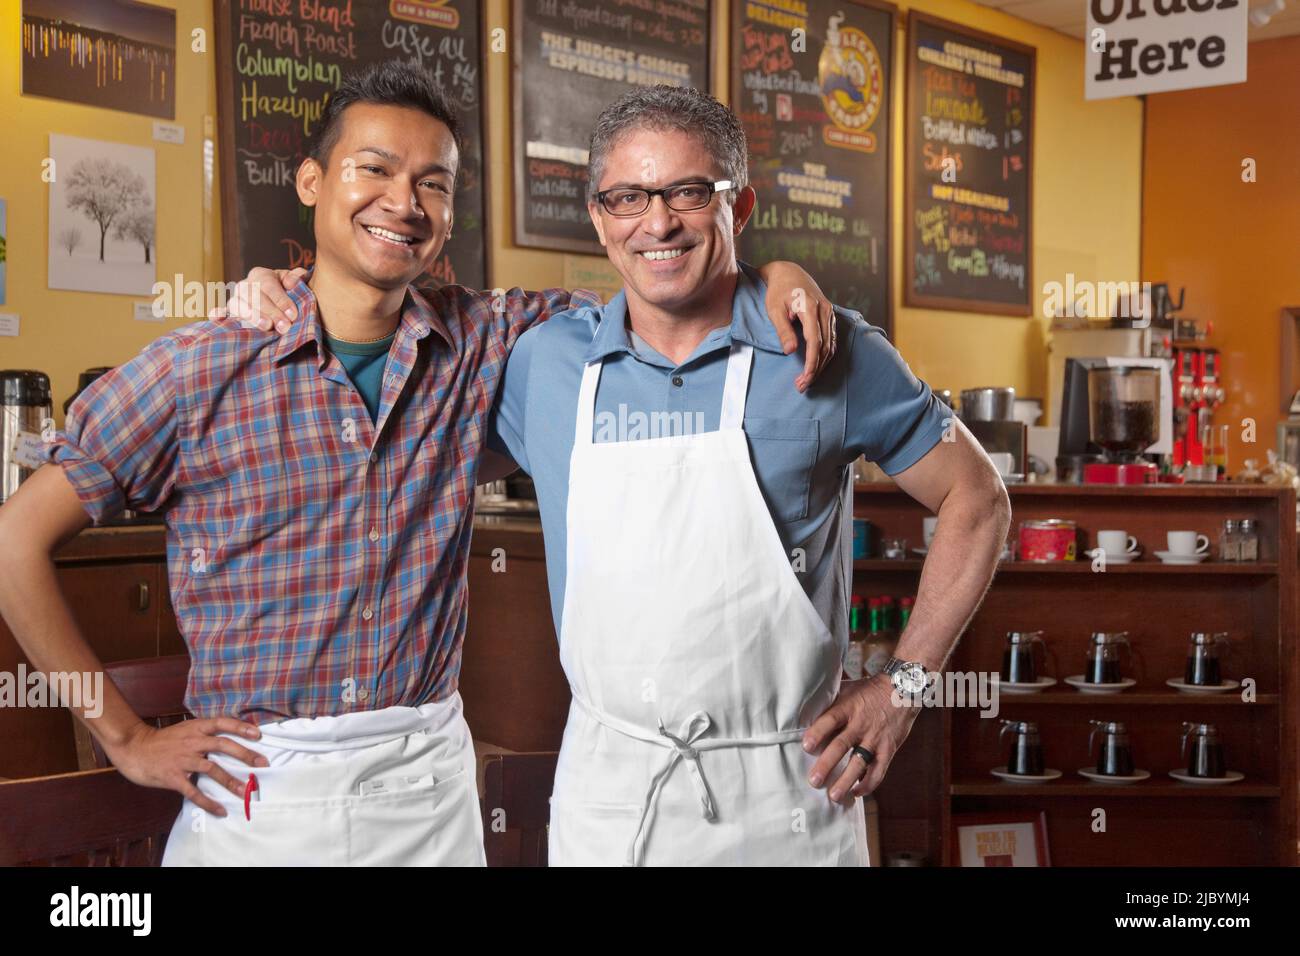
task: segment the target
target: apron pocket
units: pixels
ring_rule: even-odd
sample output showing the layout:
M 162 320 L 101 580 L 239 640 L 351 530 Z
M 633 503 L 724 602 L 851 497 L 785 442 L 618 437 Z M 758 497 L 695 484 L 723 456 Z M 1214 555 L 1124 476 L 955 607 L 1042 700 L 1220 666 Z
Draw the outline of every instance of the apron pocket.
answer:
M 347 813 L 351 866 L 476 866 L 484 863 L 482 825 L 474 778 L 463 769 L 434 783 L 394 792 L 350 798 Z
M 624 866 L 643 808 L 634 804 L 591 803 L 552 799 L 551 821 L 548 836 L 548 866 Z
M 228 814 L 224 819 L 205 813 L 197 825 L 201 828 L 197 834 L 202 866 L 341 866 L 347 863 L 348 841 L 346 807 L 348 796 L 325 799 L 282 801 L 259 803 L 255 798 L 251 805 L 251 819 L 246 819 L 242 805 L 224 804 Z

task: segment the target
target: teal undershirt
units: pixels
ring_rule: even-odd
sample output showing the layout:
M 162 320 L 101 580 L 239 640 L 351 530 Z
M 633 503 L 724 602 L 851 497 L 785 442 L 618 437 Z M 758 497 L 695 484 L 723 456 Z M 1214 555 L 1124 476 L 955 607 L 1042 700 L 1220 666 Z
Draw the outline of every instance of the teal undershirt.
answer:
M 359 392 L 372 419 L 372 423 L 376 423 L 382 387 L 382 379 L 388 353 L 395 336 L 395 331 L 383 339 L 370 343 L 354 343 L 341 340 L 325 333 L 328 348 L 342 363 L 350 379 Z

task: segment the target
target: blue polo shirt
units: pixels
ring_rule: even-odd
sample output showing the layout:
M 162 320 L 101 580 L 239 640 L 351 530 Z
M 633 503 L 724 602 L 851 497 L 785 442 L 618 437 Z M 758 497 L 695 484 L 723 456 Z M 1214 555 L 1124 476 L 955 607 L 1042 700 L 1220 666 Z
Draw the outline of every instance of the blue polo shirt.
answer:
M 534 479 L 542 519 L 553 614 L 559 634 L 565 585 L 568 482 L 579 389 L 585 363 L 605 358 L 596 400 L 594 441 L 633 440 L 718 429 L 728 352 L 734 339 L 755 347 L 743 424 L 760 488 L 799 580 L 832 633 L 847 632 L 851 581 L 852 464 L 863 454 L 891 475 L 907 469 L 939 442 L 951 412 L 915 377 L 879 328 L 867 324 L 860 314 L 836 307 L 838 351 L 812 387 L 801 395 L 792 384 L 804 367 L 800 352 L 785 356 L 764 305 L 765 286 L 757 273 L 742 263 L 729 325 L 713 330 L 680 366 L 657 352 L 627 328 L 626 297 L 622 291 L 602 308 L 581 308 L 562 313 L 522 334 L 511 353 L 493 412 L 489 446 L 511 457 Z

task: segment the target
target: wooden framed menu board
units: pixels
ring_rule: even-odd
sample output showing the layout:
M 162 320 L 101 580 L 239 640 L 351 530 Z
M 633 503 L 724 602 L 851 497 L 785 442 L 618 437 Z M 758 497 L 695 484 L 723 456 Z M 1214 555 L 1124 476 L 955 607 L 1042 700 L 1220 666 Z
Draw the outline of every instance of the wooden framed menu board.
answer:
M 811 273 L 833 303 L 861 312 L 866 320 L 892 334 L 890 236 L 892 116 L 895 7 L 875 0 L 732 0 L 731 98 L 748 136 L 750 181 L 758 195 L 756 211 L 737 242 L 741 257 L 758 265 L 779 258 L 797 262 Z
M 1017 315 L 1032 315 L 1032 141 L 1035 64 L 1035 49 L 916 12 L 909 14 L 906 70 L 904 227 L 905 247 L 905 302 L 913 306 Z
M 709 90 L 710 78 L 712 6 L 709 0 L 514 0 L 512 58 L 513 73 L 515 244 L 604 255 L 586 209 L 587 157 L 591 131 L 599 112 L 632 86 L 665 84 Z
M 462 120 L 464 143 L 457 180 L 453 234 L 427 275 L 434 282 L 480 288 L 486 285 L 486 224 L 482 125 L 481 10 L 480 0 L 388 0 L 382 3 L 347 0 L 215 0 L 224 270 L 228 277 L 243 277 L 251 266 L 286 268 L 311 265 L 315 258 L 311 210 L 298 203 L 293 178 L 305 154 L 305 142 L 327 100 L 346 74 L 369 62 L 398 59 L 423 67 L 450 96 Z

